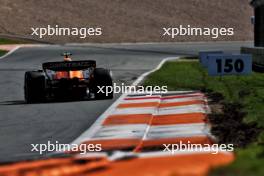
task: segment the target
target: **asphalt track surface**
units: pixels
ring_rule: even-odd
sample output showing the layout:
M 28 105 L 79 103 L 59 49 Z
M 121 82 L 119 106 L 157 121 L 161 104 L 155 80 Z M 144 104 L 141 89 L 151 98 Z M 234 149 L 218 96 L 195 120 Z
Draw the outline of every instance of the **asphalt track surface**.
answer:
M 64 51 L 69 51 L 73 53 L 73 59 L 78 60 L 93 59 L 97 61 L 97 66 L 111 69 L 113 73 L 114 82 L 121 83 L 130 84 L 138 77 L 142 74 L 154 68 L 166 57 L 197 54 L 200 50 L 219 49 L 229 52 L 239 52 L 241 46 L 253 45 L 251 42 L 221 42 L 219 43 L 186 43 L 164 44 L 132 44 L 120 45 L 116 44 L 78 45 L 77 44 L 60 46 L 59 45 L 29 48 L 21 48 L 4 58 L 0 60 L 0 158 L 0 162 L 4 162 L 38 158 L 43 157 L 36 152 L 31 152 L 31 144 L 47 144 L 47 140 L 53 143 L 57 141 L 62 144 L 66 144 L 71 142 L 92 125 L 95 120 L 108 108 L 119 95 L 115 95 L 114 100 L 99 100 L 63 102 L 58 102 L 35 104 L 25 104 L 23 91 L 24 71 L 41 69 L 41 63 L 49 61 L 59 61 L 63 58 L 59 55 Z

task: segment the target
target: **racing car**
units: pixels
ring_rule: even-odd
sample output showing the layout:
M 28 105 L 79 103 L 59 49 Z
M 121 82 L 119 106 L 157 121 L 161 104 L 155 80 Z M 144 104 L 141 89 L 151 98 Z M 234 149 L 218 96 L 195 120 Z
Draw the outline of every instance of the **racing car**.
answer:
M 64 57 L 64 61 L 56 62 L 47 62 L 42 64 L 42 70 L 30 71 L 25 72 L 24 84 L 24 88 L 25 102 L 30 103 L 43 102 L 48 100 L 63 99 L 61 100 L 67 99 L 78 98 L 76 99 L 84 98 L 107 99 L 113 99 L 113 92 L 106 94 L 105 91 L 106 87 L 112 86 L 112 78 L 109 70 L 102 68 L 96 68 L 96 61 L 92 60 L 87 60 L 71 61 L 70 57 L 71 53 L 66 52 L 62 54 Z

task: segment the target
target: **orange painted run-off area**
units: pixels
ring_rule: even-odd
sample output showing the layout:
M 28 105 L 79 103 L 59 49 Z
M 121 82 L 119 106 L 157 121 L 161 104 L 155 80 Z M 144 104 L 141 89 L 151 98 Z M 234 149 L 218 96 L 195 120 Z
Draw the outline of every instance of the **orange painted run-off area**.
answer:
M 221 165 L 230 163 L 233 159 L 232 155 L 219 154 L 215 155 L 210 154 L 194 154 L 190 155 L 170 156 L 162 157 L 144 158 L 125 161 L 115 162 L 112 164 L 110 169 L 104 172 L 103 170 L 95 173 L 91 174 L 91 176 L 101 176 L 105 175 L 112 176 L 119 176 L 123 175 L 130 176 L 144 176 L 148 175 L 159 176 L 170 176 L 174 175 L 181 176 L 202 176 L 207 174 L 210 168 Z
M 209 153 L 194 153 L 192 154 L 173 155 L 150 157 L 142 157 L 124 160 L 114 161 L 110 161 L 103 157 L 99 158 L 69 158 L 51 159 L 36 161 L 23 162 L 0 167 L 0 175 L 3 176 L 64 176 L 69 175 L 76 176 L 80 175 L 85 176 L 134 176 L 144 176 L 148 175 L 155 176 L 169 176 L 173 175 L 182 176 L 205 176 L 211 168 L 222 165 L 228 164 L 234 160 L 233 154 L 227 153 L 220 153 L 213 155 Z
M 32 161 L 19 162 L 15 164 L 12 164 L 0 167 L 0 175 L 3 176 L 57 176 L 74 175 L 78 175 L 87 171 L 89 171 L 100 168 L 105 167 L 109 162 L 106 158 L 102 157 L 84 158 L 81 159 L 72 157 L 68 157 L 66 158 L 59 158 L 42 160 Z
M 145 102 L 143 103 L 123 103 L 118 105 L 117 108 L 132 108 L 147 107 L 157 107 L 159 104 L 159 102 Z
M 203 104 L 206 102 L 202 100 L 191 100 L 193 101 L 177 102 L 163 103 L 155 102 L 151 102 L 135 103 L 122 103 L 117 106 L 117 108 L 133 108 L 150 107 L 157 107 L 162 108 L 166 107 L 181 106 L 192 105 L 199 104 Z
M 215 154 L 204 152 L 193 152 L 170 154 L 160 152 L 165 149 L 163 144 L 207 144 L 211 145 L 215 142 L 210 135 L 203 131 L 193 132 L 189 130 L 190 126 L 204 125 L 206 126 L 207 120 L 207 111 L 190 111 L 187 107 L 185 113 L 171 113 L 171 110 L 169 114 L 159 113 L 159 109 L 174 109 L 177 111 L 178 106 L 186 107 L 183 106 L 194 105 L 203 108 L 208 104 L 203 94 L 196 93 L 195 94 L 172 95 L 163 97 L 159 96 L 143 97 L 127 97 L 122 100 L 129 100 L 131 103 L 124 101 L 115 108 L 123 109 L 126 108 L 124 112 L 131 110 L 130 108 L 137 108 L 154 107 L 156 110 L 147 114 L 109 114 L 101 123 L 101 129 L 107 129 L 119 130 L 118 125 L 128 125 L 131 130 L 124 131 L 128 136 L 122 138 L 115 132 L 107 137 L 93 137 L 81 142 L 83 144 L 101 144 L 102 151 L 116 151 L 118 150 L 132 152 L 140 157 L 122 160 L 109 160 L 107 156 L 94 158 L 90 157 L 85 157 L 78 159 L 76 153 L 70 152 L 71 156 L 70 158 L 51 159 L 28 162 L 22 162 L 4 166 L 0 166 L 0 176 L 62 176 L 70 175 L 109 176 L 145 176 L 149 175 L 154 176 L 170 176 L 174 175 L 181 176 L 206 176 L 211 168 L 231 163 L 234 159 L 234 154 L 229 152 L 220 152 Z M 179 123 L 179 134 L 177 130 L 171 133 L 169 130 L 161 135 L 154 134 L 159 132 L 154 129 L 163 128 L 172 128 L 174 124 L 176 129 Z M 188 97 L 195 97 L 187 101 L 172 101 L 176 98 L 185 98 Z M 155 153 L 151 157 L 146 155 L 150 153 Z M 133 130 L 135 126 L 140 128 Z M 150 99 L 149 103 L 144 101 Z M 186 135 L 184 129 L 186 125 Z M 137 100 L 133 104 L 133 100 Z M 162 100 L 170 100 L 165 102 Z
M 129 114 L 115 115 L 111 115 L 106 118 L 103 123 L 104 126 L 111 125 L 115 125 L 134 124 L 149 124 L 150 121 L 153 116 L 153 118 L 151 124 L 152 125 L 161 125 L 180 124 L 199 123 L 204 123 L 207 121 L 206 118 L 206 114 L 202 113 L 187 113 L 185 114 L 172 114 L 162 115 L 142 114 Z
M 178 124 L 182 124 L 199 123 L 206 123 L 207 121 L 207 119 L 206 114 L 202 113 L 187 113 L 185 114 L 175 114 L 159 115 L 155 115 L 152 121 L 152 125 L 163 125 Z
M 123 138 L 119 139 L 92 139 L 85 142 L 83 144 L 101 144 L 102 148 L 103 151 L 110 150 L 121 150 L 130 149 L 132 150 L 134 148 L 141 142 L 141 138 Z
M 122 115 L 111 115 L 106 118 L 103 123 L 104 126 L 109 125 L 114 125 L 131 124 L 148 124 L 151 118 L 152 118 L 152 114 L 126 114 Z
M 163 97 L 157 96 L 147 96 L 143 97 L 145 96 L 137 97 L 127 97 L 123 99 L 125 100 L 141 100 L 154 99 L 158 99 L 165 100 L 169 99 L 182 98 L 200 97 L 204 97 L 204 95 L 200 93 L 195 93 L 197 94 L 193 94 L 177 95 L 172 95 Z
M 178 102 L 163 103 L 161 103 L 159 104 L 159 108 L 171 107 L 176 106 L 183 106 L 192 105 L 199 104 L 203 104 L 206 102 L 203 100 L 191 100 L 193 101 Z

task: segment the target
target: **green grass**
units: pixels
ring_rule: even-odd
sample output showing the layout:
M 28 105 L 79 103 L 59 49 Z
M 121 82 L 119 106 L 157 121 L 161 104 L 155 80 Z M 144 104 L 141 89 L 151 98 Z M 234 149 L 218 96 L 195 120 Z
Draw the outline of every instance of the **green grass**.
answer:
M 193 62 L 181 61 L 183 62 L 176 61 L 174 62 L 166 62 L 163 67 L 149 76 L 144 83 L 145 86 L 149 85 L 154 86 L 158 85 L 161 86 L 167 85 L 169 90 L 206 90 L 210 89 L 214 92 L 218 92 L 223 94 L 226 102 L 241 102 L 244 106 L 243 112 L 244 110 L 248 113 L 245 119 L 245 122 L 257 122 L 259 127 L 264 127 L 264 74 L 258 73 L 252 73 L 251 75 L 243 76 L 235 76 L 213 77 L 209 77 L 205 69 L 201 67 L 199 63 L 194 61 Z M 236 160 L 231 165 L 217 169 L 210 174 L 213 175 L 239 175 L 244 176 L 252 175 L 256 176 L 264 175 L 264 134 L 262 131 L 257 140 L 243 149 L 239 148 L 235 148 L 236 156 Z M 245 96 L 242 95 L 246 92 Z
M 12 39 L 0 38 L 0 45 L 5 44 L 18 44 L 31 43 L 28 41 L 26 41 L 18 39 L 16 40 L 17 39 Z
M 22 44 L 29 43 L 29 41 L 26 41 L 18 39 L 19 40 L 12 39 L 0 38 L 0 45 L 11 44 Z M 7 53 L 9 51 L 4 50 L 0 50 L 0 57 Z
M 0 57 L 7 53 L 8 52 L 4 50 L 0 50 Z

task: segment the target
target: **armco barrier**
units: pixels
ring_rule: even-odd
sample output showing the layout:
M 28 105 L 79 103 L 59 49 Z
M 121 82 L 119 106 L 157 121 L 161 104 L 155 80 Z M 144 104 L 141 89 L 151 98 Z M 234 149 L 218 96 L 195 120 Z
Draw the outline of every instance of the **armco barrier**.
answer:
M 103 114 L 103 118 L 96 122 L 92 129 L 88 132 L 83 134 L 80 138 L 75 141 L 81 144 L 102 144 L 103 151 L 98 153 L 89 153 L 82 155 L 75 153 L 71 153 L 70 157 L 33 161 L 15 163 L 0 167 L 0 175 L 7 176 L 15 175 L 48 176 L 78 175 L 111 176 L 143 176 L 147 175 L 164 176 L 174 175 L 195 176 L 206 175 L 211 168 L 229 163 L 234 160 L 234 156 L 232 152 L 221 151 L 213 155 L 211 151 L 176 151 L 172 153 L 168 151 L 164 151 L 164 144 L 177 144 L 181 143 L 204 144 L 212 145 L 215 141 L 213 136 L 210 133 L 210 125 L 207 120 L 207 114 L 210 111 L 208 107 L 205 95 L 199 92 L 170 92 L 166 94 L 149 96 L 143 95 L 126 95 L 121 97 L 107 113 Z

